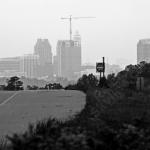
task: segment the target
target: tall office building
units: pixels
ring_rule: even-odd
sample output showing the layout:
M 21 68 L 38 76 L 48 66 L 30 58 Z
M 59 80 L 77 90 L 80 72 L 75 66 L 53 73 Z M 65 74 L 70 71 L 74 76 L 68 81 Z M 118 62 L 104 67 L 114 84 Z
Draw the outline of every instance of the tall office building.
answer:
M 140 39 L 137 45 L 137 63 L 139 63 L 143 61 L 150 63 L 150 39 L 142 39 L 141 41 Z
M 57 71 L 56 75 L 60 77 L 64 77 L 73 80 L 71 79 L 76 79 L 80 76 L 81 66 L 81 39 L 79 34 L 76 34 L 73 39 L 74 40 L 59 40 L 57 44 L 57 48 L 55 60 L 55 63 L 57 67 Z
M 77 30 L 74 36 L 73 35 L 73 39 L 75 42 L 79 42 L 77 43 L 80 47 L 81 45 L 81 37 L 78 31 Z
M 40 64 L 43 65 L 48 64 L 46 63 L 52 64 L 52 55 L 51 46 L 48 40 L 49 39 L 38 39 L 34 47 L 34 54 L 39 55 Z
M 52 57 L 52 53 L 51 46 L 48 40 L 49 39 L 38 39 L 34 47 L 34 54 L 39 56 L 39 64 L 37 70 L 37 76 L 40 77 L 44 77 L 48 76 L 49 77 L 53 76 L 53 72 Z

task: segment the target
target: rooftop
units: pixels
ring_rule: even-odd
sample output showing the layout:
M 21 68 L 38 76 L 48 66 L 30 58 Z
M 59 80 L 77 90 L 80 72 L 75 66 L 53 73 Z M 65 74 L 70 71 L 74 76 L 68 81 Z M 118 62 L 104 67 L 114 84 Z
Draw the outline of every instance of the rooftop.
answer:
M 138 44 L 150 44 L 150 39 L 142 39 L 140 40 L 139 40 Z

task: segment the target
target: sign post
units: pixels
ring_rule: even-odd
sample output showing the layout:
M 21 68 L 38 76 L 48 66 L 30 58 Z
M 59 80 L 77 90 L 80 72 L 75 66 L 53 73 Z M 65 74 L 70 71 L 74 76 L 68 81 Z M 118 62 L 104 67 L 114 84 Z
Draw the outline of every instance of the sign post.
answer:
M 96 65 L 96 72 L 99 72 L 100 74 L 99 86 L 103 87 L 102 86 L 106 83 L 103 83 L 102 79 L 102 77 L 104 81 L 105 77 L 105 61 L 103 56 L 103 62 L 97 62 Z M 103 77 L 101 76 L 103 73 Z

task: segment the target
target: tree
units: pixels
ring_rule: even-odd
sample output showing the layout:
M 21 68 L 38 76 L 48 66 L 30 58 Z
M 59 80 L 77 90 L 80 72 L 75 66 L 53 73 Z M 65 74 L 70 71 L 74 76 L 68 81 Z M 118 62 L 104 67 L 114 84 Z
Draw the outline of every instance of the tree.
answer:
M 27 90 L 38 90 L 39 88 L 39 87 L 35 85 L 31 86 L 32 85 L 27 85 Z
M 122 71 L 117 74 L 117 76 L 111 75 L 110 74 L 107 78 L 108 84 L 109 82 L 110 87 L 115 87 L 121 89 L 125 89 L 134 90 L 136 89 L 136 85 L 137 77 L 144 77 L 144 78 L 146 82 L 145 81 L 146 85 L 148 83 L 149 85 L 150 81 L 150 63 L 142 62 L 140 64 L 134 65 L 130 65 L 126 66 L 125 70 Z
M 59 83 L 48 83 L 50 84 L 46 84 L 45 89 L 63 89 L 63 86 Z
M 88 76 L 84 74 L 77 82 L 77 89 L 83 91 L 83 92 L 87 92 L 87 90 L 91 87 L 96 87 L 98 84 L 98 80 L 93 74 L 89 74 Z
M 19 80 L 21 79 L 20 78 L 16 76 L 12 77 L 11 78 L 7 80 L 7 83 L 6 90 L 14 90 L 12 91 L 17 90 L 23 90 L 23 82 Z

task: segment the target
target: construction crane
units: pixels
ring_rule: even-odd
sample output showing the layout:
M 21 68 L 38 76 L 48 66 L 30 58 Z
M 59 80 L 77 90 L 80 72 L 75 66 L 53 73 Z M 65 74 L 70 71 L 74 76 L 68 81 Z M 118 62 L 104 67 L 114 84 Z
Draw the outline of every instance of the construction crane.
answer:
M 69 32 L 70 36 L 70 40 L 72 40 L 72 19 L 83 19 L 92 18 L 96 18 L 94 17 L 72 17 L 72 15 L 69 15 L 71 16 L 64 18 L 66 17 L 62 17 L 61 19 L 65 19 L 69 20 L 70 26 L 70 31 Z

